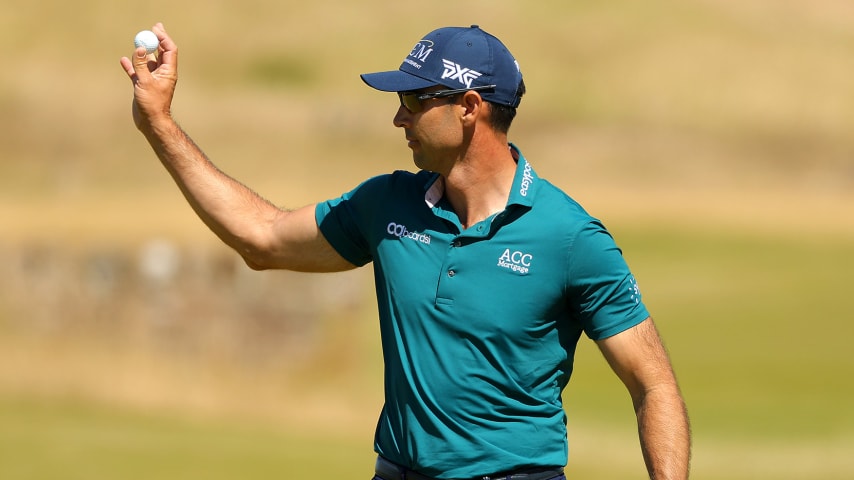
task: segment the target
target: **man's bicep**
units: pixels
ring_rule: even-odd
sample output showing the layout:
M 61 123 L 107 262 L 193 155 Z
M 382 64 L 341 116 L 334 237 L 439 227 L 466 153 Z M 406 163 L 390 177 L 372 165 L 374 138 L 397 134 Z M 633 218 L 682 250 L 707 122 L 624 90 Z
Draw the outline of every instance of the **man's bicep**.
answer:
M 357 267 L 342 257 L 328 241 L 321 232 L 316 222 L 315 215 L 315 205 L 309 205 L 299 209 L 288 211 L 282 211 L 272 223 L 270 243 L 266 253 L 261 258 L 261 268 L 270 268 L 309 272 L 330 272 L 350 270 Z

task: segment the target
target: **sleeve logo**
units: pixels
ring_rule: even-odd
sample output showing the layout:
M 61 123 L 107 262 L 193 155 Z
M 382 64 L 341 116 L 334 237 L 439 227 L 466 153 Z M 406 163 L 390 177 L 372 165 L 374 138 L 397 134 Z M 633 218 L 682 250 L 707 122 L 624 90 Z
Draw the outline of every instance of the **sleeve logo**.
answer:
M 641 295 L 639 287 L 634 276 L 630 276 L 628 290 L 632 300 L 637 304 L 639 304 L 641 300 Z

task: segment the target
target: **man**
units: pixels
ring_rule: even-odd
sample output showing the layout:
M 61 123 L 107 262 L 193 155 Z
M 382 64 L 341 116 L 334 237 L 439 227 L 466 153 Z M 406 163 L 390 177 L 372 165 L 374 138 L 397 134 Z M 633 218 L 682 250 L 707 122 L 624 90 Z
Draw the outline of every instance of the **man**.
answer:
M 477 27 L 437 29 L 419 40 L 398 70 L 362 75 L 363 80 L 375 89 L 398 93 L 400 104 L 393 123 L 403 131 L 419 172 L 398 172 L 370 179 L 342 197 L 292 211 L 281 210 L 216 168 L 173 120 L 169 111 L 177 77 L 177 48 L 160 23 L 152 29 L 161 41 L 157 58 L 146 57 L 142 48 L 120 62 L 134 84 L 134 121 L 201 219 L 253 268 L 325 272 L 344 271 L 373 261 L 385 365 L 385 402 L 375 434 L 376 480 L 475 479 L 561 480 L 567 459 L 566 421 L 560 395 L 571 374 L 575 349 L 582 331 L 596 342 L 610 365 L 628 389 L 636 412 L 643 455 L 651 479 L 686 479 L 688 472 L 690 437 L 685 407 L 666 352 L 620 251 L 603 226 L 563 192 L 538 177 L 518 148 L 508 142 L 508 130 L 525 89 L 518 63 L 498 39 Z

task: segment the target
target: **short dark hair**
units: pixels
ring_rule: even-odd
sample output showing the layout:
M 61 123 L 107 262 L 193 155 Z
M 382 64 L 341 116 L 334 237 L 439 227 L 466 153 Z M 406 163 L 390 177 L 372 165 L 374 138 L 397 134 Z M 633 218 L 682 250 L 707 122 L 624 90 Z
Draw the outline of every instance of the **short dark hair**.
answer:
M 491 107 L 490 122 L 494 129 L 502 133 L 508 133 L 510 127 L 517 113 L 517 108 L 510 106 L 491 102 L 489 102 Z M 526 93 L 526 88 L 523 80 L 521 80 L 517 88 L 517 98 L 521 98 Z

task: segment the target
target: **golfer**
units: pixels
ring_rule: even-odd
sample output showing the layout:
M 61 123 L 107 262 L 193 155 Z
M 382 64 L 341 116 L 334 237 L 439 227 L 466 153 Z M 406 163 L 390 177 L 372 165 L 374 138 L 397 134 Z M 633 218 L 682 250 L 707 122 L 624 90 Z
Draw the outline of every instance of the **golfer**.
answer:
M 563 479 L 568 457 L 566 418 L 560 395 L 571 377 L 575 350 L 582 333 L 594 341 L 630 394 L 637 418 L 642 453 L 651 479 L 685 479 L 689 473 L 690 435 L 686 410 L 669 359 L 631 272 L 606 228 L 563 191 L 541 178 L 519 148 L 508 141 L 508 132 L 525 90 L 520 65 L 500 41 L 477 26 L 438 28 L 402 49 L 403 62 L 397 70 L 361 75 L 364 82 L 377 90 L 396 93 L 399 101 L 393 121 L 411 151 L 416 172 L 399 171 L 368 179 L 340 197 L 295 210 L 281 210 L 217 168 L 176 123 L 169 112 L 178 76 L 178 49 L 161 24 L 152 28 L 161 41 L 156 61 L 137 48 L 133 58 L 122 58 L 121 64 L 134 85 L 133 119 L 200 219 L 254 269 L 284 269 L 315 272 L 345 271 L 373 262 L 385 369 L 385 400 L 375 432 L 375 480 L 488 479 L 536 480 Z

